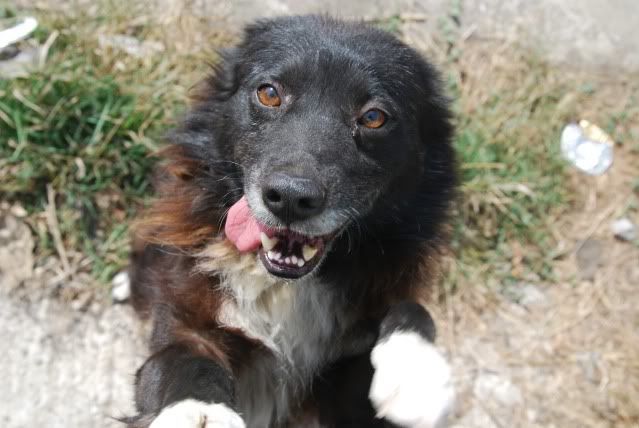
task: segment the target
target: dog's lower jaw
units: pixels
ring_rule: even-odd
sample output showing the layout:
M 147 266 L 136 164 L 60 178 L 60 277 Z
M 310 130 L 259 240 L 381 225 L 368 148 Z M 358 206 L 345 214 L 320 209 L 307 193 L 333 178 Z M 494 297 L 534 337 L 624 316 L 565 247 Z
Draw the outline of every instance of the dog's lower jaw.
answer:
M 452 384 L 450 367 L 438 350 L 424 337 L 416 332 L 396 331 L 375 346 L 371 354 L 371 361 L 375 370 L 369 395 L 378 416 L 406 428 L 440 428 L 444 425 L 454 403 L 454 390 Z
M 235 411 L 223 404 L 207 403 L 191 399 L 187 399 L 176 403 L 163 409 L 158 416 L 154 419 L 149 428 L 246 428 L 244 421 Z

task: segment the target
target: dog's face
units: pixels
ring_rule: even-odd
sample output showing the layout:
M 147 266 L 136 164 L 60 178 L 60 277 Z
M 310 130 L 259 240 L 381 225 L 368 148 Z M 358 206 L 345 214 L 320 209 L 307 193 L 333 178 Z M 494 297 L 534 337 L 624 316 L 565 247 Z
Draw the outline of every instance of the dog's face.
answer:
M 268 271 L 279 276 L 297 278 L 314 271 L 330 248 L 333 240 L 348 228 L 361 227 L 374 212 L 392 210 L 393 204 L 419 190 L 425 170 L 425 158 L 429 156 L 429 137 L 424 132 L 447 122 L 445 105 L 439 93 L 433 72 L 416 53 L 386 33 L 360 25 L 346 25 L 315 17 L 270 20 L 249 29 L 242 44 L 226 58 L 226 64 L 220 69 L 229 91 L 221 106 L 225 124 L 217 137 L 226 143 L 226 156 L 241 167 L 241 186 L 255 220 L 262 225 L 262 247 L 258 253 Z

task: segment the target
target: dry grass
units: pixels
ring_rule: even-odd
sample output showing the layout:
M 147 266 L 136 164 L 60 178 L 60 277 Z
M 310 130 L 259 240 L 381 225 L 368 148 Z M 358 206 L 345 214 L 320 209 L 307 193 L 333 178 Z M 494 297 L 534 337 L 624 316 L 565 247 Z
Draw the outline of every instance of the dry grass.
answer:
M 563 201 L 553 206 L 541 223 L 550 235 L 546 245 L 531 249 L 547 252 L 546 260 L 554 274 L 546 277 L 520 276 L 527 270 L 529 247 L 514 238 L 507 241 L 511 256 L 500 261 L 506 264 L 499 273 L 495 264 L 460 266 L 460 259 L 450 262 L 450 274 L 457 285 L 454 292 L 447 286 L 441 288 L 442 305 L 435 309 L 440 326 L 440 341 L 455 361 L 460 397 L 457 421 L 459 427 L 635 427 L 639 425 L 639 301 L 639 243 L 622 242 L 613 238 L 609 228 L 610 221 L 626 215 L 639 224 L 639 195 L 637 184 L 639 173 L 639 87 L 636 76 L 615 77 L 548 67 L 544 79 L 528 85 L 527 79 L 534 78 L 529 60 L 507 45 L 497 46 L 475 45 L 459 58 L 463 114 L 475 115 L 479 106 L 480 113 L 494 88 L 511 89 L 514 98 L 504 101 L 514 117 L 523 114 L 517 103 L 525 91 L 533 100 L 551 96 L 555 103 L 548 110 L 548 127 L 555 127 L 570 120 L 587 118 L 606 128 L 617 142 L 614 167 L 602 177 L 589 177 L 570 169 L 557 182 L 565 192 Z M 594 277 L 585 280 L 575 257 L 586 240 L 595 241 L 602 251 Z M 481 216 L 485 211 L 472 208 L 486 203 L 501 206 L 499 194 L 466 194 L 467 214 Z M 539 123 L 525 119 L 521 136 L 531 144 L 539 144 Z M 476 203 L 472 198 L 486 198 L 483 202 Z

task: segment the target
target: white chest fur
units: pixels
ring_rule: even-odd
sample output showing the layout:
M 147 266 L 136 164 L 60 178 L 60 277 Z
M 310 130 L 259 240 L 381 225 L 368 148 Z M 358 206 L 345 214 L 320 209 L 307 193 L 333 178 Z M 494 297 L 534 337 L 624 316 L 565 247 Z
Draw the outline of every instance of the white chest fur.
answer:
M 199 256 L 198 271 L 220 277 L 220 288 L 229 295 L 218 314 L 218 320 L 222 325 L 240 329 L 249 337 L 260 340 L 273 354 L 250 362 L 237 381 L 236 390 L 238 408 L 244 414 L 248 427 L 278 426 L 286 420 L 291 403 L 302 395 L 314 376 L 321 367 L 339 353 L 337 341 L 348 322 L 344 304 L 316 278 L 311 278 L 292 282 L 277 278 L 269 274 L 254 253 L 242 254 L 228 241 L 221 239 L 209 244 Z
M 335 307 L 338 303 L 332 293 L 327 293 L 323 284 L 313 277 L 292 282 L 277 278 L 269 274 L 254 253 L 240 254 L 227 240 L 219 240 L 211 244 L 200 254 L 201 258 L 198 267 L 200 271 L 217 275 L 220 279 L 220 288 L 229 295 L 218 314 L 218 321 L 225 326 L 241 329 L 247 336 L 259 340 L 276 354 L 291 363 L 308 364 L 312 361 L 297 361 L 296 356 L 302 357 L 306 347 L 314 348 L 317 342 L 323 342 L 334 335 L 336 326 Z M 317 355 L 315 348 L 308 350 Z
M 259 340 L 272 351 L 272 356 L 251 362 L 247 371 L 237 382 L 238 405 L 247 417 L 247 427 L 263 427 L 286 418 L 291 401 L 303 391 L 320 368 L 339 351 L 335 340 L 348 324 L 347 315 L 342 302 L 315 277 L 292 282 L 276 278 L 269 274 L 254 254 L 241 254 L 227 240 L 218 240 L 209 245 L 200 255 L 198 270 L 220 277 L 220 288 L 229 295 L 218 314 L 218 320 L 222 325 L 240 329 L 249 337 Z

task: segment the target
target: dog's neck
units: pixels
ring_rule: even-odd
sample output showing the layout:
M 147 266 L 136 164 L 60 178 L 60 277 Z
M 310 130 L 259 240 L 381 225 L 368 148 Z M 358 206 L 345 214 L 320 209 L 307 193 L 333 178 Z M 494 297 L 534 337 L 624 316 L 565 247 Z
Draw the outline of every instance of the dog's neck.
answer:
M 216 276 L 219 280 L 220 290 L 227 294 L 217 315 L 217 319 L 221 326 L 239 329 L 250 338 L 259 340 L 277 355 L 291 363 L 299 363 L 298 358 L 306 358 L 301 355 L 297 356 L 296 352 L 306 353 L 305 348 L 314 348 L 316 344 L 334 336 L 336 327 L 335 319 L 343 318 L 334 312 L 341 306 L 337 300 L 335 293 L 326 293 L 324 289 L 327 285 L 322 283 L 318 277 L 311 277 L 293 281 L 282 279 L 269 274 L 255 253 L 240 253 L 227 239 L 217 238 L 210 243 L 198 255 L 197 271 L 201 273 Z M 309 361 L 304 361 L 304 365 L 313 364 Z

